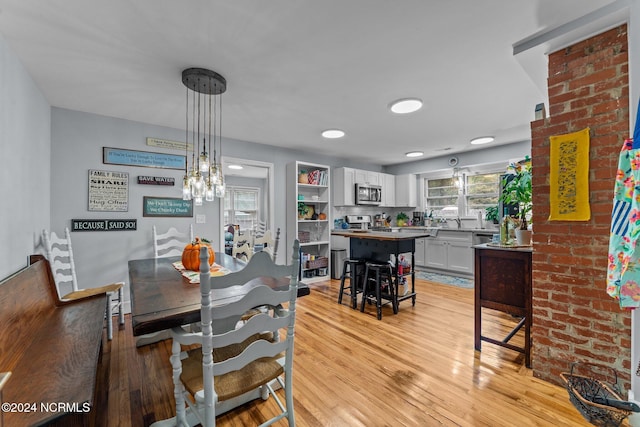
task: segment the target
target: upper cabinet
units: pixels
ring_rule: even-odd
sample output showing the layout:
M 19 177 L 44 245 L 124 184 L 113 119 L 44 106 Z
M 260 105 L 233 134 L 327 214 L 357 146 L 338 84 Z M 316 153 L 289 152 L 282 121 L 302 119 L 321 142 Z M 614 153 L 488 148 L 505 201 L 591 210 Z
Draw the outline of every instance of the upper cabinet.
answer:
M 333 206 L 355 206 L 355 169 L 351 168 L 335 168 L 333 174 Z
M 380 175 L 382 190 L 382 200 L 381 207 L 395 207 L 396 205 L 395 176 L 390 174 L 382 173 Z
M 395 207 L 417 207 L 417 179 L 415 174 L 407 174 L 403 175 L 399 175 L 395 176 Z
M 389 174 L 343 167 L 334 169 L 332 177 L 333 184 L 332 193 L 334 206 L 355 206 L 355 184 L 363 184 L 380 185 L 382 188 L 382 199 L 380 207 L 416 207 L 417 203 L 416 184 L 417 184 L 416 175 L 413 174 L 397 176 Z
M 362 184 L 381 185 L 379 177 L 380 173 L 371 171 L 361 170 L 355 169 L 355 183 Z

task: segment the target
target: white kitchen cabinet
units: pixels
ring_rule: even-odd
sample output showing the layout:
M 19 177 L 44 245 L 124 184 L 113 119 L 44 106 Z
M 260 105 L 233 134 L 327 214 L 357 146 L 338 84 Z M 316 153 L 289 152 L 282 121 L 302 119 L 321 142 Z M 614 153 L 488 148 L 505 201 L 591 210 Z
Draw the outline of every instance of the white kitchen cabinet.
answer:
M 425 246 L 427 238 L 419 238 L 415 240 L 415 244 L 414 261 L 416 266 L 424 266 L 425 256 Z
M 334 206 L 355 206 L 355 169 L 351 168 L 335 168 L 332 179 L 333 185 L 332 187 L 333 201 Z
M 291 259 L 292 255 L 293 242 L 296 238 L 300 241 L 301 261 L 301 279 L 306 282 L 328 279 L 331 268 L 330 246 L 331 218 L 330 171 L 329 166 L 297 161 L 287 164 L 287 196 L 286 200 L 287 210 L 286 216 L 287 220 L 287 259 Z
M 447 269 L 447 245 L 445 241 L 436 237 L 425 238 L 425 247 L 424 258 L 421 264 L 427 267 L 439 269 Z
M 390 174 L 381 173 L 380 177 L 382 189 L 382 198 L 381 207 L 395 207 L 395 176 Z
M 403 175 L 399 175 L 395 176 L 395 207 L 417 207 L 417 179 L 415 174 L 407 174 Z
M 364 170 L 360 170 L 356 169 L 355 172 L 355 183 L 362 184 L 381 185 L 379 177 L 380 173 L 371 171 Z
M 431 268 L 469 275 L 474 275 L 473 266 L 472 231 L 439 230 L 437 237 L 424 238 L 425 242 L 424 249 L 424 259 L 416 259 L 416 264 Z

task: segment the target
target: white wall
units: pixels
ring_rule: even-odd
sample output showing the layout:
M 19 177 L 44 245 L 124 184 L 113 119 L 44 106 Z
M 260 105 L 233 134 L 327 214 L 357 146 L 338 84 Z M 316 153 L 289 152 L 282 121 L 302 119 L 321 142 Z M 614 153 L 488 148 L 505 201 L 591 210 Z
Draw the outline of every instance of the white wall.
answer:
M 433 171 L 447 169 L 451 169 L 447 161 L 452 157 L 458 158 L 458 163 L 455 167 L 462 168 L 490 163 L 505 162 L 505 166 L 511 160 L 524 158 L 525 155 L 530 155 L 531 151 L 531 141 L 528 140 L 514 143 L 496 146 L 488 145 L 481 149 L 471 150 L 460 153 L 455 153 L 444 155 L 439 157 L 388 166 L 384 168 L 384 172 L 398 175 L 410 173 L 417 174 Z
M 19 60 L 0 35 L 0 153 L 0 235 L 0 280 L 25 266 L 28 255 L 34 253 L 34 240 L 41 230 L 49 226 L 50 204 L 50 105 L 25 70 Z
M 137 219 L 137 231 L 85 232 L 72 232 L 76 270 L 81 287 L 91 287 L 115 281 L 124 281 L 128 284 L 128 260 L 152 257 L 152 227 L 155 223 L 162 231 L 172 224 L 185 231 L 193 222 L 195 235 L 209 238 L 214 244 L 214 250 L 220 236 L 219 204 L 205 202 L 204 206 L 194 208 L 194 218 L 146 218 L 142 216 L 142 206 L 143 196 L 181 197 L 182 171 L 165 169 L 110 165 L 102 164 L 102 147 L 110 147 L 178 154 L 183 153 L 173 150 L 164 150 L 146 145 L 146 137 L 152 137 L 180 141 L 184 140 L 184 131 L 53 107 L 52 111 L 51 142 L 51 162 L 53 173 L 51 179 L 51 230 L 61 233 L 70 225 L 70 219 Z M 223 139 L 223 155 L 232 157 L 274 163 L 275 201 L 275 228 L 286 229 L 285 193 L 285 176 L 286 164 L 296 160 L 340 166 L 350 166 L 373 170 L 380 167 L 319 155 L 314 153 L 289 150 L 237 140 Z M 129 211 L 124 213 L 88 212 L 88 169 L 125 172 L 129 173 Z M 137 175 L 146 175 L 172 177 L 176 179 L 176 186 L 153 186 L 137 184 Z M 195 224 L 195 217 L 198 213 L 206 215 L 206 224 Z M 280 242 L 287 241 L 284 233 Z

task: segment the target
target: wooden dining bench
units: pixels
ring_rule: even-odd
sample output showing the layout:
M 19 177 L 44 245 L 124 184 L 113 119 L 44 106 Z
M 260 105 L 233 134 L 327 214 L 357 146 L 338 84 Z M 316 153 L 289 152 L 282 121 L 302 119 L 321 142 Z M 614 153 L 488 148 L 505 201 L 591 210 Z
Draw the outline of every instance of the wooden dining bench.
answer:
M 97 371 L 101 353 L 104 316 L 107 300 L 106 294 L 72 302 L 59 301 L 54 281 L 48 261 L 43 256 L 35 255 L 30 257 L 30 265 L 14 274 L 0 283 L 0 372 L 12 372 L 2 391 L 3 405 L 2 421 L 4 426 L 57 425 L 91 425 L 96 412 L 93 407 L 95 399 Z

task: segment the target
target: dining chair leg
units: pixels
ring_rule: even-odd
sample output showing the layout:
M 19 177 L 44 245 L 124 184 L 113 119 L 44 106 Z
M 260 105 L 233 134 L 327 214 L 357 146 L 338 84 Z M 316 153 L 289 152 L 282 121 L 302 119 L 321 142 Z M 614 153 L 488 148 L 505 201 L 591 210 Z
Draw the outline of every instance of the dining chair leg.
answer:
M 113 329 L 112 308 L 110 294 L 107 293 L 107 298 L 106 315 L 107 337 L 110 342 L 113 338 Z

